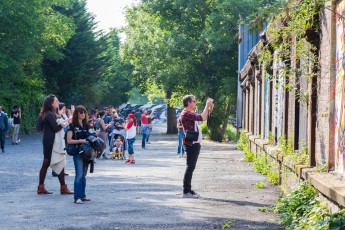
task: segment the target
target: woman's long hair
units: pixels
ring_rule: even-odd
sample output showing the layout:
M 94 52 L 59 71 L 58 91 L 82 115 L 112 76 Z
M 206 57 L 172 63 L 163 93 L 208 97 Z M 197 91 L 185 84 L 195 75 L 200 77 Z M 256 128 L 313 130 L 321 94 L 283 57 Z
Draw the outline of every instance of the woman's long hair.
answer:
M 72 123 L 74 127 L 79 127 L 79 122 L 78 115 L 80 112 L 84 112 L 85 113 L 85 117 L 82 121 L 84 128 L 85 126 L 88 122 L 89 120 L 87 111 L 85 107 L 81 105 L 78 105 L 75 109 L 74 114 L 73 112 Z
M 53 107 L 52 105 L 54 101 L 54 99 L 56 96 L 52 94 L 51 94 L 46 97 L 44 102 L 41 108 L 40 112 L 40 116 L 42 117 L 48 112 L 53 112 L 55 114 L 56 112 Z
M 45 116 L 47 112 L 53 112 L 55 116 L 56 112 L 52 105 L 56 96 L 52 94 L 51 94 L 46 97 L 44 102 L 41 108 L 37 122 L 36 127 L 37 130 L 39 131 L 43 131 L 43 124 Z

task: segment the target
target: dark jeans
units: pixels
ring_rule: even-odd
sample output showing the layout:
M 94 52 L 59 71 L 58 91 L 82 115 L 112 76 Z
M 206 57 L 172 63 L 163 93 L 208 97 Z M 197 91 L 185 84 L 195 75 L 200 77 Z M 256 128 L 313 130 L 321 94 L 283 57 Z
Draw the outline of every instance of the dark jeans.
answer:
M 6 136 L 6 134 L 5 130 L 0 129 L 0 137 L 1 149 L 5 149 L 4 148 Z
M 145 145 L 148 134 L 142 134 L 142 148 L 145 148 Z
M 196 143 L 191 146 L 189 145 L 185 145 L 185 150 L 187 154 L 186 167 L 187 165 L 186 170 L 184 175 L 183 184 L 183 192 L 186 193 L 190 192 L 191 190 L 191 182 L 193 174 L 194 169 L 195 169 L 198 158 L 200 151 L 201 146 L 200 143 Z

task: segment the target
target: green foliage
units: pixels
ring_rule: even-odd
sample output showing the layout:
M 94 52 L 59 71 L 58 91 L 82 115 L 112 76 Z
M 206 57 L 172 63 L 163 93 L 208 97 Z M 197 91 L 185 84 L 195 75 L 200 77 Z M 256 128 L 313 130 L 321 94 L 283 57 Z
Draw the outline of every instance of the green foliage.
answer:
M 73 3 L 68 9 L 62 8 L 56 8 L 59 13 L 73 20 L 75 25 L 75 32 L 66 45 L 61 51 L 63 58 L 57 59 L 47 55 L 43 63 L 43 70 L 46 80 L 45 88 L 47 93 L 53 93 L 57 95 L 59 99 L 67 104 L 82 104 L 89 108 L 103 104 L 111 104 L 115 106 L 128 101 L 131 85 L 128 76 L 133 72 L 130 63 L 123 60 L 120 56 L 120 42 L 119 31 L 115 29 L 106 34 L 101 31 L 95 31 L 96 22 L 93 15 L 87 11 L 86 5 L 86 1 L 73 1 Z
M 228 124 L 227 126 L 226 133 L 223 138 L 223 140 L 225 140 L 225 136 L 227 133 L 229 141 L 235 141 L 237 137 L 237 130 L 232 124 Z
M 255 161 L 255 156 L 253 152 L 249 149 L 248 145 L 246 146 L 245 146 L 243 150 L 245 155 L 244 160 L 244 161 L 248 162 L 252 162 Z
M 316 167 L 317 172 L 322 173 L 323 172 L 327 172 L 328 171 L 328 167 L 326 162 L 325 164 L 318 164 Z
M 278 185 L 279 183 L 279 173 L 280 173 L 278 169 L 274 166 L 271 166 L 270 170 L 267 174 L 267 179 L 270 183 L 274 185 Z
M 224 222 L 222 226 L 222 230 L 226 229 L 230 229 L 232 224 L 233 226 L 235 223 L 235 221 L 233 220 L 228 220 Z
M 305 0 L 301 1 L 278 1 L 274 6 L 274 10 L 269 14 L 263 17 L 271 17 L 272 19 L 266 31 L 268 39 L 268 44 L 258 43 L 261 51 L 258 57 L 259 62 L 268 66 L 272 65 L 274 51 L 278 51 L 276 59 L 277 62 L 282 61 L 285 63 L 279 76 L 278 82 L 283 82 L 284 89 L 291 91 L 296 91 L 297 97 L 300 101 L 308 103 L 309 98 L 308 89 L 300 87 L 299 83 L 300 78 L 304 78 L 308 83 L 314 77 L 318 76 L 317 70 L 318 60 L 318 53 L 320 33 L 319 24 L 319 16 L 325 4 L 325 0 Z M 297 70 L 289 64 L 291 55 L 292 44 L 295 44 L 294 48 L 299 65 Z
M 205 135 L 206 137 L 209 133 L 209 130 L 206 123 L 204 121 L 200 126 L 201 131 L 203 135 L 204 136 Z
M 100 46 L 105 46 L 105 50 L 97 57 L 103 65 L 99 68 L 100 76 L 94 75 L 92 76 L 96 81 L 93 87 L 96 98 L 92 101 L 98 104 L 115 105 L 119 105 L 125 102 L 127 102 L 130 94 L 131 87 L 131 83 L 129 77 L 132 71 L 131 65 L 123 59 L 120 55 L 120 42 L 119 31 L 113 28 L 108 34 L 100 39 L 99 40 Z M 95 69 L 98 67 L 96 65 Z
M 256 188 L 260 189 L 265 188 L 265 183 L 263 182 L 258 182 L 255 184 Z
M 230 104 L 235 105 L 236 101 L 238 45 L 235 35 L 238 31 L 238 21 L 242 15 L 253 13 L 262 2 L 229 0 L 183 1 L 155 1 L 143 0 L 140 4 L 128 9 L 126 13 L 127 25 L 124 29 L 126 40 L 122 49 L 124 57 L 132 64 L 134 69 L 132 79 L 140 88 L 143 92 L 150 88 L 150 82 L 155 82 L 157 86 L 165 92 L 165 98 L 168 104 L 175 107 L 184 95 L 191 94 L 197 96 L 198 107 L 202 109 L 208 97 L 214 98 L 216 103 L 209 126 L 211 140 L 222 141 L 225 131 L 222 126 L 228 119 L 228 113 L 224 114 Z M 168 123 L 175 123 L 176 119 L 168 117 Z
M 237 143 L 237 149 L 242 150 L 244 153 L 245 154 L 244 161 L 249 162 L 253 162 L 255 160 L 255 156 L 253 152 L 249 149 L 249 140 L 245 134 L 244 132 L 241 132 L 239 141 Z
M 242 150 L 244 150 L 244 147 L 248 145 L 249 141 L 248 137 L 246 136 L 244 132 L 241 132 L 240 135 L 240 137 L 237 143 L 237 149 Z
M 275 166 L 274 161 L 272 161 L 268 155 L 262 156 L 263 155 L 259 153 L 255 159 L 253 165 L 256 171 L 264 175 L 267 175 L 267 180 L 271 183 L 275 185 L 279 184 L 279 169 Z
M 268 139 L 269 145 L 273 145 L 271 146 L 275 145 L 275 143 L 274 136 L 272 132 L 269 132 L 268 137 Z
M 272 207 L 262 207 L 258 208 L 259 211 L 262 212 L 272 212 Z
M 269 163 L 268 162 L 268 157 L 266 156 L 258 156 L 254 162 L 253 165 L 256 171 L 264 175 L 267 175 L 271 169 L 271 167 Z M 258 155 L 260 155 L 259 153 Z
M 0 103 L 4 108 L 5 112 L 10 113 L 13 105 L 19 105 L 22 110 L 22 116 L 21 131 L 28 133 L 33 130 L 34 125 L 37 119 L 39 109 L 42 104 L 44 85 L 44 79 L 42 73 L 41 64 L 44 57 L 49 57 L 56 60 L 63 58 L 61 50 L 67 43 L 69 38 L 73 35 L 74 31 L 73 21 L 56 10 L 58 8 L 65 9 L 70 7 L 70 1 L 61 1 L 57 0 L 49 1 L 27 1 L 19 0 L 17 1 L 2 1 L 0 5 L 0 82 L 1 88 Z
M 284 197 L 279 198 L 275 207 L 275 211 L 280 213 L 279 219 L 286 228 L 287 229 L 328 229 L 327 224 L 328 212 L 327 208 L 317 199 L 318 191 L 312 187 L 308 181 L 304 181 L 299 183 L 297 187 Z
M 332 230 L 336 230 L 345 229 L 345 209 L 344 209 L 339 212 L 340 213 L 335 213 L 330 216 L 330 219 L 328 223 L 329 225 L 329 229 Z
M 132 104 L 147 104 L 148 102 L 148 98 L 147 96 L 142 94 L 138 88 L 134 88 L 130 91 L 130 95 L 129 100 L 128 102 Z
M 286 139 L 283 135 L 280 139 L 280 146 L 278 146 L 282 149 L 283 153 L 283 156 L 287 156 L 292 159 L 295 164 L 308 164 L 309 162 L 309 153 L 306 145 L 303 145 L 301 142 L 302 148 L 299 150 L 294 150 L 292 138 L 291 136 L 289 139 Z

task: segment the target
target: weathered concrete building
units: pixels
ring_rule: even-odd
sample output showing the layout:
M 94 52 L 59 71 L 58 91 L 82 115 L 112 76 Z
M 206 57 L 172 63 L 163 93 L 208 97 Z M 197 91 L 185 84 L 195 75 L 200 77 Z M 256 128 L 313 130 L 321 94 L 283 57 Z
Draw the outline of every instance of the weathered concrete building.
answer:
M 340 207 L 345 207 L 345 185 L 343 181 L 345 173 L 345 61 L 345 0 L 327 2 L 315 22 L 319 29 L 305 31 L 305 42 L 302 49 L 310 50 L 311 55 L 300 55 L 301 43 L 301 38 L 292 36 L 282 39 L 282 48 L 285 43 L 289 43 L 289 52 L 272 46 L 264 51 L 265 47 L 270 46 L 270 34 L 266 31 L 261 34 L 261 40 L 250 50 L 246 64 L 242 68 L 240 64 L 237 126 L 249 137 L 251 150 L 257 154 L 266 153 L 276 162 L 280 171 L 280 182 L 287 190 L 299 179 L 310 179 L 312 185 L 328 200 L 335 204 L 334 211 Z M 281 147 L 284 140 L 290 144 L 295 154 L 302 154 L 303 150 L 308 152 L 307 162 L 294 162 L 284 153 Z M 272 59 L 261 58 L 266 51 L 271 50 Z M 285 26 L 284 21 L 279 24 L 269 24 L 268 28 Z M 311 59 L 312 53 L 315 53 L 316 60 Z M 288 170 L 287 175 L 282 172 Z

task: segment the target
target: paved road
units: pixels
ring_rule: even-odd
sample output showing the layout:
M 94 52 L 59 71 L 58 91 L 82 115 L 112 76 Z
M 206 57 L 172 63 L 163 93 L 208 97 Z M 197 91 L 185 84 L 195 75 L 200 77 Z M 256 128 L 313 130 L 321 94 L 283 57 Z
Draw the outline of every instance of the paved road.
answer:
M 205 141 L 202 145 L 201 153 L 193 179 L 193 188 L 203 197 L 199 199 L 182 199 L 182 180 L 185 167 L 185 159 L 176 157 L 177 135 L 164 135 L 165 129 L 164 124 L 155 124 L 154 133 L 151 138 L 151 143 L 145 151 L 140 149 L 140 135 L 134 145 L 136 156 L 137 165 L 125 165 L 121 160 L 99 160 L 95 166 L 95 173 L 87 175 L 87 195 L 93 201 L 79 205 L 73 204 L 73 196 L 59 194 L 59 187 L 58 180 L 49 173 L 46 179 L 46 188 L 55 193 L 51 195 L 37 195 L 38 173 L 42 159 L 42 151 L 41 138 L 39 134 L 22 137 L 21 145 L 13 146 L 7 141 L 5 154 L 0 154 L 0 205 L 0 229 L 110 229 L 169 229 L 173 230 L 190 229 L 220 229 L 225 221 L 230 221 L 232 229 L 279 229 L 275 214 L 260 212 L 258 208 L 272 205 L 280 193 L 276 186 L 269 185 L 264 189 L 255 188 L 255 182 L 265 181 L 265 177 L 254 172 L 251 165 L 243 161 L 243 154 L 235 149 L 235 144 L 222 144 Z M 68 157 L 66 171 L 71 174 L 65 178 L 69 187 L 73 190 L 74 171 L 72 158 Z

